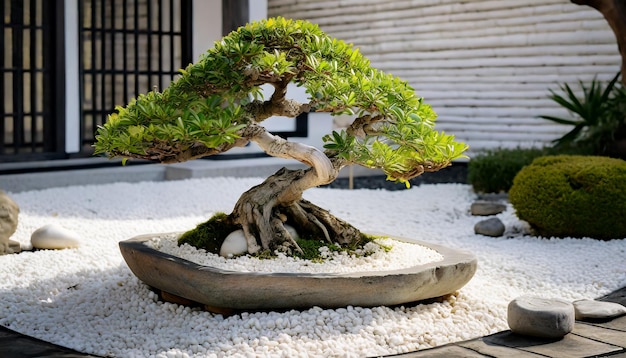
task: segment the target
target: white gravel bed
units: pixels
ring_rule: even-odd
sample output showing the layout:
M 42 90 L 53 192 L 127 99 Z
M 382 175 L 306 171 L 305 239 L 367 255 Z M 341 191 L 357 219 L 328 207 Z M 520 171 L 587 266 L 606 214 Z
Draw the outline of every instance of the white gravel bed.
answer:
M 506 306 L 514 298 L 526 294 L 570 300 L 596 298 L 626 285 L 626 240 L 599 241 L 588 239 L 545 239 L 527 235 L 525 225 L 516 218 L 511 207 L 497 216 L 507 224 L 506 236 L 497 239 L 473 234 L 473 225 L 484 218 L 470 216 L 468 207 L 475 198 L 470 186 L 457 184 L 424 185 L 405 191 L 313 189 L 306 192 L 304 197 L 367 232 L 380 232 L 470 250 L 478 256 L 479 268 L 473 279 L 455 295 L 442 302 L 398 307 L 322 309 L 317 307 L 302 311 L 274 312 L 252 312 L 228 317 L 158 301 L 156 296 L 131 273 L 120 254 L 118 242 L 141 234 L 185 231 L 204 221 L 217 211 L 230 212 L 239 195 L 263 179 L 206 178 L 172 182 L 125 183 L 52 189 L 10 194 L 21 208 L 18 231 L 12 238 L 27 246 L 32 232 L 43 225 L 54 223 L 78 233 L 83 239 L 81 248 L 55 251 L 47 250 L 0 256 L 0 324 L 16 331 L 87 353 L 113 357 L 282 357 L 361 357 L 402 353 L 482 336 L 506 329 Z
M 277 252 L 277 257 L 270 260 L 257 258 L 247 255 L 228 259 L 185 244 L 180 246 L 176 242 L 178 235 L 170 234 L 171 235 L 156 236 L 145 243 L 148 246 L 165 253 L 188 260 L 197 264 L 226 270 L 244 272 L 271 273 L 285 272 L 296 273 L 348 273 L 374 271 L 384 271 L 397 270 L 439 261 L 443 260 L 443 256 L 434 250 L 418 244 L 408 242 L 404 242 L 389 238 L 378 238 L 368 243 L 361 249 L 355 251 L 355 255 L 349 255 L 345 252 L 330 251 L 327 247 L 319 248 L 325 262 L 315 262 L 287 256 L 282 253 Z

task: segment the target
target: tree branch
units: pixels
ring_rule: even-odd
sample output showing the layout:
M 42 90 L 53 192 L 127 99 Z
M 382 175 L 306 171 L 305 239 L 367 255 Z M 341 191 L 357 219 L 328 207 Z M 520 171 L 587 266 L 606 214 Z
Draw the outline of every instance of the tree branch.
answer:
M 368 135 L 375 135 L 380 133 L 372 126 L 377 122 L 381 121 L 384 117 L 382 115 L 378 115 L 372 118 L 371 115 L 365 115 L 355 119 L 351 125 L 346 129 L 347 133 L 354 136 L 362 138 Z
M 246 105 L 246 109 L 253 117 L 256 122 L 260 122 L 272 116 L 277 116 L 296 117 L 302 113 L 310 111 L 311 106 L 307 103 L 302 103 L 286 98 L 287 89 L 288 85 L 293 77 L 293 74 L 285 77 L 279 82 L 274 82 L 270 84 L 274 87 L 274 92 L 269 100 L 265 101 L 260 101 L 256 100 Z
M 287 191 L 281 195 L 278 202 L 285 202 L 299 199 L 303 191 L 309 188 L 330 183 L 338 176 L 338 170 L 324 153 L 315 147 L 296 142 L 291 142 L 270 133 L 263 126 L 254 125 L 257 129 L 256 134 L 249 139 L 255 142 L 269 155 L 282 158 L 291 159 L 295 159 L 311 167 L 303 177 L 292 185 Z
M 303 113 L 310 111 L 311 106 L 307 103 L 300 103 L 294 100 L 289 99 L 285 99 L 278 104 L 271 101 L 260 101 L 256 100 L 250 103 L 245 106 L 247 112 L 250 113 L 256 122 L 260 122 L 272 116 L 282 116 L 294 118 Z

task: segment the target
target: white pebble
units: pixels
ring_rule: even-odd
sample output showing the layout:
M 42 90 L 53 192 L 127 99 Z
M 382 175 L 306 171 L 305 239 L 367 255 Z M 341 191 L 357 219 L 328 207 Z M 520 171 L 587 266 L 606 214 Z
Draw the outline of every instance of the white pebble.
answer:
M 41 249 L 58 249 L 75 248 L 79 247 L 81 243 L 81 239 L 78 234 L 59 225 L 53 224 L 48 224 L 34 231 L 31 236 L 31 243 L 34 248 Z
M 467 211 L 475 196 L 470 186 L 457 184 L 423 185 L 404 191 L 312 189 L 305 192 L 305 199 L 323 207 L 366 232 L 381 232 L 469 250 L 479 257 L 479 268 L 475 276 L 460 292 L 454 301 L 411 305 L 391 309 L 387 307 L 295 310 L 283 312 L 244 313 L 226 317 L 194 309 L 178 309 L 178 305 L 164 303 L 132 274 L 120 255 L 118 242 L 141 234 L 187 231 L 219 211 L 231 211 L 241 193 L 262 182 L 262 178 L 205 178 L 180 181 L 125 183 L 59 188 L 17 193 L 11 196 L 21 205 L 20 224 L 12 239 L 27 244 L 33 231 L 52 218 L 57 225 L 74 230 L 83 237 L 80 250 L 44 250 L 0 257 L 0 288 L 3 306 L 0 323 L 22 332 L 30 332 L 38 338 L 96 355 L 116 357 L 207 357 L 230 356 L 242 357 L 281 356 L 283 351 L 294 357 L 319 356 L 359 357 L 392 355 L 507 330 L 507 304 L 513 298 L 535 292 L 572 301 L 597 298 L 623 286 L 626 275 L 624 240 L 598 241 L 587 239 L 540 239 L 520 230 L 519 235 L 506 238 L 488 238 L 475 235 L 472 230 L 476 220 Z M 510 209 L 498 215 L 507 226 L 524 227 Z M 259 320 L 261 331 L 255 325 L 246 328 L 244 323 L 253 318 Z M 387 335 L 377 335 L 372 332 L 381 327 L 385 329 Z M 417 258 L 409 254 L 402 258 L 414 263 Z M 70 316 L 73 324 L 60 326 Z M 262 335 L 268 340 L 266 345 L 259 345 Z M 226 344 L 230 349 L 222 352 L 219 344 Z
M 145 244 L 166 253 L 203 265 L 228 270 L 250 272 L 288 272 L 311 273 L 340 273 L 396 270 L 433 262 L 441 261 L 444 257 L 433 249 L 414 243 L 396 240 L 391 238 L 380 238 L 367 244 L 362 251 L 363 256 L 357 257 L 348 257 L 344 252 L 328 251 L 325 260 L 321 262 L 312 262 L 280 254 L 275 258 L 271 260 L 258 259 L 247 255 L 236 257 L 232 257 L 246 252 L 247 248 L 242 230 L 237 230 L 230 234 L 225 241 L 219 255 L 213 254 L 186 244 L 178 246 L 176 235 L 169 235 L 155 236 Z M 389 246 L 391 250 L 385 251 Z
M 227 258 L 247 253 L 248 248 L 246 239 L 243 230 L 236 230 L 229 234 L 224 241 L 220 249 L 219 255 L 223 257 Z

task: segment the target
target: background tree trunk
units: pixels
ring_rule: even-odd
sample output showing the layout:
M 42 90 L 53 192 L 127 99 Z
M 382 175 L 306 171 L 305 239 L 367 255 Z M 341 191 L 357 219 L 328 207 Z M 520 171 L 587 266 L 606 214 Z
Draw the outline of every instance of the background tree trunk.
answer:
M 626 87 L 626 78 L 623 73 L 626 69 L 626 0 L 571 0 L 572 3 L 579 5 L 586 5 L 594 8 L 600 12 L 604 16 L 615 35 L 622 60 L 621 68 L 622 76 L 622 84 Z

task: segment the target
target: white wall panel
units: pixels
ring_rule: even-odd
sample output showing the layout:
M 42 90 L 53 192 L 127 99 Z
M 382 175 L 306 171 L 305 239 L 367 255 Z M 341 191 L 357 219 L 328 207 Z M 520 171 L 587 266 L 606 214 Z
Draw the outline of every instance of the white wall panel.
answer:
M 595 77 L 607 81 L 616 74 L 621 62 L 614 35 L 600 13 L 590 7 L 574 5 L 567 0 L 330 0 L 268 0 L 268 15 L 304 19 L 317 23 L 330 35 L 354 44 L 371 60 L 373 66 L 407 80 L 439 114 L 437 128 L 453 134 L 470 145 L 471 154 L 487 148 L 545 145 L 571 129 L 540 119 L 539 115 L 568 116 L 567 112 L 548 99 L 550 89 L 558 89 L 560 83 L 576 84 L 580 80 L 588 82 Z

